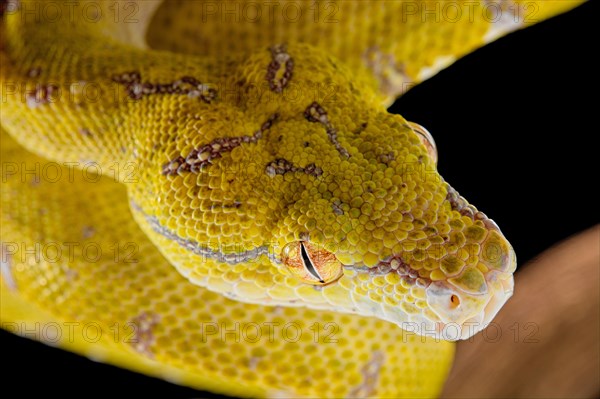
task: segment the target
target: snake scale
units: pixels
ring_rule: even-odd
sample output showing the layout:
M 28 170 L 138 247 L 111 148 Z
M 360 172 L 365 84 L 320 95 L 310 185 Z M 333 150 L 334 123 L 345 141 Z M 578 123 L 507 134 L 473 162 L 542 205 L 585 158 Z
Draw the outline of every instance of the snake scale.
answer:
M 437 150 L 427 130 L 385 110 L 395 98 L 465 54 L 509 32 L 573 8 L 580 1 L 283 1 L 262 3 L 246 1 L 19 1 L 2 2 L 1 83 L 2 108 L 1 315 L 4 329 L 107 362 L 197 388 L 233 395 L 271 397 L 429 397 L 438 395 L 453 359 L 453 341 L 471 336 L 486 326 L 511 294 L 516 260 L 513 250 L 494 222 L 459 195 L 436 171 Z

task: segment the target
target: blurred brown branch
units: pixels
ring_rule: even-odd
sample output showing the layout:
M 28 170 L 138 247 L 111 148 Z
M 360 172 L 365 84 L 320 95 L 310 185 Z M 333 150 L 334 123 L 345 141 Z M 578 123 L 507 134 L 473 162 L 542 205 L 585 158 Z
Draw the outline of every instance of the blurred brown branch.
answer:
M 515 294 L 499 314 L 487 331 L 478 334 L 470 341 L 458 343 L 456 360 L 443 394 L 443 398 L 574 398 L 591 398 L 600 396 L 600 226 L 596 226 L 544 252 L 527 267 L 516 275 Z

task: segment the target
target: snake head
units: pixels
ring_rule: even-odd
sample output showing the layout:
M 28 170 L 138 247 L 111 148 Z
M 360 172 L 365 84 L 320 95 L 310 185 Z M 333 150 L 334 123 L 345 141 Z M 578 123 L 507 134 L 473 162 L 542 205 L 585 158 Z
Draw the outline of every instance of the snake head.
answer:
M 487 326 L 513 292 L 513 273 L 516 267 L 516 258 L 513 249 L 494 222 L 470 204 L 439 176 L 436 169 L 437 151 L 431 135 L 421 126 L 403 121 L 398 124 L 396 119 L 389 135 L 365 136 L 356 146 L 364 150 L 356 158 L 371 158 L 371 164 L 365 163 L 367 171 L 358 167 L 346 169 L 346 175 L 320 176 L 326 182 L 325 196 L 295 203 L 303 211 L 298 213 L 301 222 L 299 240 L 288 242 L 282 252 L 282 261 L 291 273 L 304 283 L 316 286 L 328 305 L 339 311 L 348 311 L 383 318 L 419 335 L 431 335 L 448 340 L 466 339 Z M 339 189 L 349 180 L 354 183 L 346 193 Z
M 437 172 L 437 150 L 428 131 L 382 109 L 380 98 L 353 73 L 327 55 L 304 44 L 262 52 L 241 64 L 234 84 L 246 97 L 234 103 L 198 104 L 188 97 L 182 99 L 182 114 L 198 116 L 173 122 L 169 129 L 179 132 L 160 146 L 154 144 L 139 153 L 140 158 L 153 160 L 141 174 L 140 183 L 129 186 L 134 213 L 146 232 L 177 269 L 192 282 L 237 300 L 265 305 L 298 306 L 360 314 L 388 320 L 411 332 L 451 340 L 464 339 L 484 328 L 512 293 L 515 253 L 496 225 L 459 195 Z M 331 82 L 335 89 L 334 98 L 315 100 L 313 91 L 304 88 L 319 88 L 322 82 Z M 292 69 L 298 96 L 292 99 L 281 94 Z M 268 97 L 254 92 L 267 83 Z M 155 135 L 164 138 L 162 127 Z M 159 137 L 147 142 L 158 143 Z
M 195 174 L 193 169 L 172 173 L 165 167 L 159 181 L 166 196 L 157 203 L 164 207 L 163 218 L 150 215 L 146 210 L 158 206 L 141 207 L 138 219 L 172 263 L 193 282 L 238 300 L 266 305 L 299 306 L 353 313 L 382 318 L 418 335 L 431 335 L 448 340 L 466 339 L 485 327 L 511 295 L 516 261 L 512 248 L 493 221 L 462 198 L 437 172 L 435 145 L 427 132 L 397 115 L 357 113 L 358 121 L 335 131 L 333 127 L 349 123 L 340 110 L 326 113 L 323 107 L 310 104 L 299 117 L 267 116 L 255 134 L 238 139 L 214 139 L 209 148 L 199 150 L 208 160 L 215 148 L 234 147 L 230 154 L 223 154 Z M 189 185 L 197 199 L 192 200 L 183 194 Z M 142 194 L 134 198 L 156 198 Z

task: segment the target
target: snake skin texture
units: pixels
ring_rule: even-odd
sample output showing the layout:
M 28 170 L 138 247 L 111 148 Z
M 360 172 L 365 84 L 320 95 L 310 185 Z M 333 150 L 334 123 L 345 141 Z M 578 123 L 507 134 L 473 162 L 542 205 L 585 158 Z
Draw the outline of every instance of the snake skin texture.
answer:
M 512 294 L 516 255 L 496 224 L 459 195 L 437 172 L 435 143 L 425 129 L 385 110 L 396 97 L 462 56 L 500 36 L 576 6 L 578 1 L 510 2 L 391 1 L 387 2 L 282 2 L 268 14 L 257 2 L 167 1 L 91 2 L 22 1 L 3 3 L 1 56 L 2 134 L 2 226 L 1 239 L 2 328 L 22 335 L 33 330 L 35 338 L 94 358 L 202 389 L 242 396 L 345 397 L 430 397 L 438 395 L 452 362 L 454 340 L 467 338 L 484 328 Z

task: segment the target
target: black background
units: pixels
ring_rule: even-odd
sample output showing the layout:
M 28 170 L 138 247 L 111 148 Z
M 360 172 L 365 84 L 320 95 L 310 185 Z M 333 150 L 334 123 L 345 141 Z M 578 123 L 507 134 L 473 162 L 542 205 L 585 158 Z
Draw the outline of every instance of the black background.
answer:
M 598 198 L 591 191 L 597 184 L 597 149 L 590 138 L 598 134 L 598 115 L 596 78 L 599 68 L 591 59 L 598 46 L 592 40 L 597 27 L 598 6 L 589 2 L 576 10 L 506 37 L 462 59 L 452 66 L 409 92 L 391 107 L 391 111 L 428 128 L 438 144 L 440 173 L 465 197 L 498 223 L 516 251 L 520 266 L 559 241 L 598 223 Z M 158 396 L 174 398 L 217 397 L 93 361 L 1 331 L 0 339 L 3 366 L 2 391 L 25 395 L 35 394 L 71 396 L 106 395 Z M 75 384 L 86 389 L 73 389 Z

